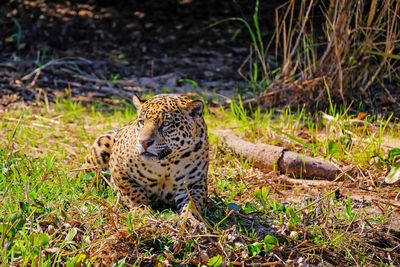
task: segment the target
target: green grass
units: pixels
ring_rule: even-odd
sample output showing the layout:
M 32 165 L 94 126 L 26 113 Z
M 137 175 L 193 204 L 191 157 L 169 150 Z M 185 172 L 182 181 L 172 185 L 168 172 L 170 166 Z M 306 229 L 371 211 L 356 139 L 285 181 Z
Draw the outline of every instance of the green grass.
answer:
M 101 177 L 92 174 L 84 175 L 77 171 L 90 145 L 98 134 L 126 123 L 136 116 L 132 106 L 118 101 L 97 103 L 85 107 L 73 100 L 60 99 L 49 106 L 41 103 L 3 112 L 0 123 L 0 203 L 1 265 L 73 266 L 78 263 L 126 266 L 145 264 L 162 266 L 162 262 L 178 265 L 196 266 L 201 263 L 213 266 L 238 262 L 253 263 L 275 262 L 281 264 L 294 264 L 301 257 L 306 258 L 308 263 L 327 262 L 336 265 L 385 264 L 399 264 L 396 252 L 391 251 L 392 246 L 380 245 L 378 231 L 385 231 L 387 245 L 399 239 L 386 230 L 396 211 L 396 207 L 379 202 L 379 207 L 372 202 L 362 202 L 363 194 L 382 201 L 393 201 L 391 197 L 400 192 L 398 187 L 383 186 L 380 180 L 392 166 L 396 165 L 396 154 L 388 143 L 389 139 L 398 140 L 400 136 L 396 123 L 390 122 L 388 118 L 366 118 L 362 124 L 355 125 L 355 116 L 338 107 L 336 112 L 310 114 L 303 109 L 270 110 L 264 113 L 258 107 L 249 112 L 240 104 L 232 104 L 229 109 L 214 109 L 207 112 L 206 119 L 210 129 L 211 159 L 209 178 L 210 199 L 204 218 L 208 225 L 197 225 L 189 219 L 186 225 L 175 212 L 146 209 L 128 210 L 114 190 L 101 182 Z M 345 169 L 350 167 L 343 181 L 330 184 L 316 181 L 302 182 L 274 172 L 255 169 L 250 161 L 234 154 L 224 145 L 216 134 L 216 130 L 223 127 L 232 129 L 246 140 L 283 146 L 302 154 L 324 157 Z M 371 191 L 361 191 L 369 186 Z

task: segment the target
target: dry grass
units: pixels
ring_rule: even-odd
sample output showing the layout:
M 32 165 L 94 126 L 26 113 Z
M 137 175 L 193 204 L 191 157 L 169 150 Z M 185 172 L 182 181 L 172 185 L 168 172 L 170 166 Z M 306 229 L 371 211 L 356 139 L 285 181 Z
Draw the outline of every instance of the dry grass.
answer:
M 257 60 L 263 67 L 263 79 L 258 84 L 260 88 L 265 90 L 259 97 L 247 101 L 262 103 L 266 106 L 272 106 L 278 104 L 291 104 L 292 107 L 304 104 L 313 107 L 325 107 L 329 103 L 327 88 L 329 88 L 332 99 L 337 103 L 349 104 L 354 101 L 363 101 L 365 106 L 371 108 L 371 104 L 385 105 L 397 103 L 396 96 L 392 96 L 387 86 L 399 80 L 398 50 L 400 39 L 399 1 L 364 1 L 342 0 L 318 1 L 300 1 L 290 0 L 275 9 L 275 23 L 276 27 L 273 38 L 264 51 L 260 51 L 259 45 L 255 47 Z M 275 61 L 281 62 L 281 67 L 276 70 L 271 70 L 266 64 L 272 44 L 275 50 Z M 265 88 L 265 80 L 273 81 Z M 382 101 L 377 100 L 377 94 Z

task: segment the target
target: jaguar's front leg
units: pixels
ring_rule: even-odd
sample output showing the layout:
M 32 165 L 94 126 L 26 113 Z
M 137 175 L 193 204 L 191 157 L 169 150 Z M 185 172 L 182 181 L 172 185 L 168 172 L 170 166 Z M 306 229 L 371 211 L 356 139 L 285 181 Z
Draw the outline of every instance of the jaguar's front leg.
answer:
M 137 183 L 133 177 L 129 177 L 126 173 L 122 172 L 112 173 L 112 177 L 117 185 L 119 190 L 121 193 L 123 198 L 128 204 L 131 208 L 136 207 L 142 205 L 148 205 L 148 199 L 146 191 L 139 183 Z
M 181 215 L 186 214 L 190 201 L 187 191 L 188 190 L 191 197 L 196 208 L 199 213 L 203 213 L 206 202 L 207 194 L 207 185 L 205 179 L 202 179 L 190 185 L 185 185 L 185 187 L 179 189 L 176 195 L 176 198 L 177 208 Z

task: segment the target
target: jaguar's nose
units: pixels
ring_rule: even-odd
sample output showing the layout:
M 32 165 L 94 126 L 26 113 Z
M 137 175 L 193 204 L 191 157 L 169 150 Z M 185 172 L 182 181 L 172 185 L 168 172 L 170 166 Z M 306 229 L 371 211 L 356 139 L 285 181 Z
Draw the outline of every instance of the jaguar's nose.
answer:
M 154 140 L 150 138 L 146 138 L 148 139 L 143 139 L 139 140 L 140 143 L 145 150 L 154 143 Z

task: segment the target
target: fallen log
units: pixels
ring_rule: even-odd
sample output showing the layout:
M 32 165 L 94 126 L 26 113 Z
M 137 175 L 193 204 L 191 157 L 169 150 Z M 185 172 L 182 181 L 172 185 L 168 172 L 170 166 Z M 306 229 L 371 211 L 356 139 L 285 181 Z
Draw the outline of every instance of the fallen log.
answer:
M 284 148 L 266 144 L 248 142 L 238 137 L 232 131 L 226 130 L 217 132 L 219 135 L 227 145 L 235 151 L 235 153 L 255 161 L 254 163 L 256 167 L 264 168 L 272 170 L 277 170 L 284 173 L 298 177 L 309 178 L 316 178 L 330 180 L 334 180 L 340 172 L 332 163 L 324 161 L 322 158 L 315 158 L 307 156 L 303 156 Z

